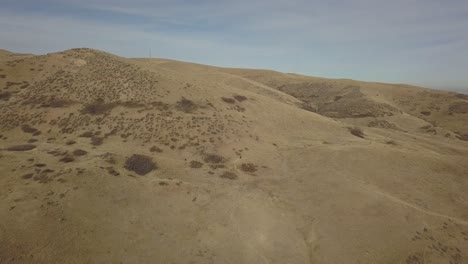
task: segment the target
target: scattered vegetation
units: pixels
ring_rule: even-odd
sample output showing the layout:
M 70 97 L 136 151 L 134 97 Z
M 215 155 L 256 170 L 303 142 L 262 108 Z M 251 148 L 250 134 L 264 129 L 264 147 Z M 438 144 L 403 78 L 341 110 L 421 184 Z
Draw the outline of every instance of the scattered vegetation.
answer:
M 137 154 L 133 154 L 130 158 L 127 159 L 124 168 L 130 171 L 132 171 L 138 174 L 139 175 L 145 175 L 154 170 L 158 168 L 157 165 L 150 157 L 142 155 Z
M 467 114 L 468 112 L 468 102 L 457 102 L 450 105 L 448 111 L 449 109 L 449 113 Z

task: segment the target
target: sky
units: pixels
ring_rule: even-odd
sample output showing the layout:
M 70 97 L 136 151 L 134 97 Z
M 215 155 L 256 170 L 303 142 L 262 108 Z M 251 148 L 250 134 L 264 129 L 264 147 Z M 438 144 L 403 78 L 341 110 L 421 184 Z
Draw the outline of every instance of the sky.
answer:
M 347 78 L 360 80 L 397 83 L 406 83 L 440 89 L 468 92 L 468 0 L 330 0 L 326 1 L 298 0 L 112 0 L 0 0 L 0 48 L 15 52 L 42 54 L 80 47 L 94 48 L 126 57 L 149 57 L 150 48 L 152 57 L 174 59 L 218 66 L 268 69 L 329 78 Z

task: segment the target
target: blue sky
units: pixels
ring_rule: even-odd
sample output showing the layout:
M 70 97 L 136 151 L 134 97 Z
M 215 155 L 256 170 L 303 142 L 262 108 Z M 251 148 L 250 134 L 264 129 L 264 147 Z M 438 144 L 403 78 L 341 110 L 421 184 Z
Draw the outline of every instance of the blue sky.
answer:
M 455 90 L 468 92 L 468 0 L 331 0 L 327 1 L 285 0 L 239 0 L 235 1 L 217 0 L 132 0 L 0 0 L 0 48 L 12 51 L 42 54 L 77 47 L 91 47 L 127 57 L 147 57 L 150 47 L 153 56 L 220 66 L 254 68 L 264 68 L 315 76 L 398 83 L 407 83 L 442 89 Z

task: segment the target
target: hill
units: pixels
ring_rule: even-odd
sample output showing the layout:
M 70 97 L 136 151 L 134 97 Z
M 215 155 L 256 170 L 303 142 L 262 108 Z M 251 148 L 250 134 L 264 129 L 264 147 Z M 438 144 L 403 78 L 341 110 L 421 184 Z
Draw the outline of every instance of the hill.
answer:
M 0 263 L 411 263 L 466 263 L 468 259 L 468 141 L 468 99 L 465 95 L 410 86 L 327 79 L 262 70 L 230 69 L 159 59 L 128 59 L 92 49 L 75 49 L 39 56 L 0 52 L 0 187 Z

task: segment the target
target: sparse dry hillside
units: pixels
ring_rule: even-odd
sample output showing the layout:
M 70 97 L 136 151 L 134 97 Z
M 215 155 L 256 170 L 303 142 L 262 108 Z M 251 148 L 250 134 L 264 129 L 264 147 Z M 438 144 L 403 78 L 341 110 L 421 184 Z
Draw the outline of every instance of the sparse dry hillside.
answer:
M 227 69 L 161 59 L 127 59 L 91 49 L 75 49 L 41 56 L 16 54 L 0 50 L 0 177 L 0 263 L 370 263 L 442 263 L 459 264 L 468 263 L 468 97 L 464 95 L 409 86 L 326 79 L 261 70 Z

